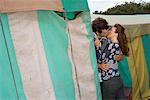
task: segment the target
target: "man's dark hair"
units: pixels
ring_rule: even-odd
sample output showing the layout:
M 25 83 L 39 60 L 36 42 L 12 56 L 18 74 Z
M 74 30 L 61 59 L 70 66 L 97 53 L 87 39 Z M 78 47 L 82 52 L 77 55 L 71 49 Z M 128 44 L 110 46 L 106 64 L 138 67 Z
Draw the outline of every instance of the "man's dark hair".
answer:
M 108 23 L 105 19 L 99 17 L 97 18 L 93 21 L 92 22 L 92 28 L 93 32 L 97 33 L 95 32 L 99 31 L 97 32 L 102 33 L 103 28 L 104 29 L 108 29 L 109 28 Z

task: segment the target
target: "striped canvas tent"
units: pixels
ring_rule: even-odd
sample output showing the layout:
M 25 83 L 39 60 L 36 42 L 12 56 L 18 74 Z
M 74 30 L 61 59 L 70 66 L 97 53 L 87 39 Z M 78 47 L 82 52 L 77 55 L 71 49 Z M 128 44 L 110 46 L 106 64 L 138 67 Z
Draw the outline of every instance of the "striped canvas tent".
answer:
M 0 100 L 101 100 L 100 87 L 98 81 L 96 60 L 91 28 L 91 23 L 88 6 L 86 0 L 66 0 L 0 0 Z
M 110 25 L 115 25 L 113 24 L 119 23 L 123 25 L 125 27 L 126 31 L 127 32 L 125 32 L 128 38 L 129 43 L 130 55 L 129 57 L 124 57 L 122 61 L 120 62 L 119 63 L 119 68 L 121 75 L 122 78 L 125 85 L 125 86 L 130 87 L 132 87 L 132 96 L 133 100 L 149 100 L 150 98 L 150 15 L 119 15 L 121 16 L 115 15 L 108 15 L 110 16 L 104 15 L 92 15 L 92 20 L 98 17 L 100 17 L 104 18 L 108 21 Z

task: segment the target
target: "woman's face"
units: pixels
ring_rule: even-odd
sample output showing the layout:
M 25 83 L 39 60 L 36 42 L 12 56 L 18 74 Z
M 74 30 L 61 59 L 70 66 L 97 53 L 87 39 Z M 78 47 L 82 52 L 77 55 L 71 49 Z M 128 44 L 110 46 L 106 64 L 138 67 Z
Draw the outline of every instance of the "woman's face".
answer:
M 106 37 L 111 38 L 118 35 L 115 34 L 117 34 L 116 31 L 116 27 L 112 27 L 109 31 L 109 35 Z
M 116 27 L 112 27 L 111 29 L 111 33 L 115 33 L 116 31 Z

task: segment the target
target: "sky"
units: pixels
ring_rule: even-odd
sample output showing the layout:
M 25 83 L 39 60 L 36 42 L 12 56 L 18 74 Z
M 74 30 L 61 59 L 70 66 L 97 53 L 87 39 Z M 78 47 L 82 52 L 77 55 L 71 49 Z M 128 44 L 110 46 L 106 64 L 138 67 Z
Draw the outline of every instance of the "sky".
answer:
M 125 2 L 135 1 L 136 2 L 145 1 L 146 2 L 150 2 L 150 0 L 88 0 L 88 2 L 91 12 L 93 12 L 97 10 L 100 11 L 106 11 L 107 9 L 112 7 L 118 4 L 121 4 Z

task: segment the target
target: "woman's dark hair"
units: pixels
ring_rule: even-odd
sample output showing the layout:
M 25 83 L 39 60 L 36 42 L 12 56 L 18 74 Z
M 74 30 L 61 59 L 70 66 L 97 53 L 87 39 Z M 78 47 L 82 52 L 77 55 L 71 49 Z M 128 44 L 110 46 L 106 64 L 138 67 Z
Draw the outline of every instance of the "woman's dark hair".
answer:
M 99 31 L 97 32 L 102 33 L 103 28 L 104 29 L 108 29 L 109 25 L 108 27 L 108 22 L 104 19 L 99 17 L 97 18 L 93 21 L 92 22 L 92 28 L 93 32 L 97 33 L 95 32 Z
M 119 45 L 123 54 L 124 55 L 129 56 L 129 53 L 128 42 L 127 38 L 125 34 L 125 29 L 122 25 L 118 24 L 115 24 L 114 27 L 116 27 L 116 33 L 118 33 L 118 37 Z

